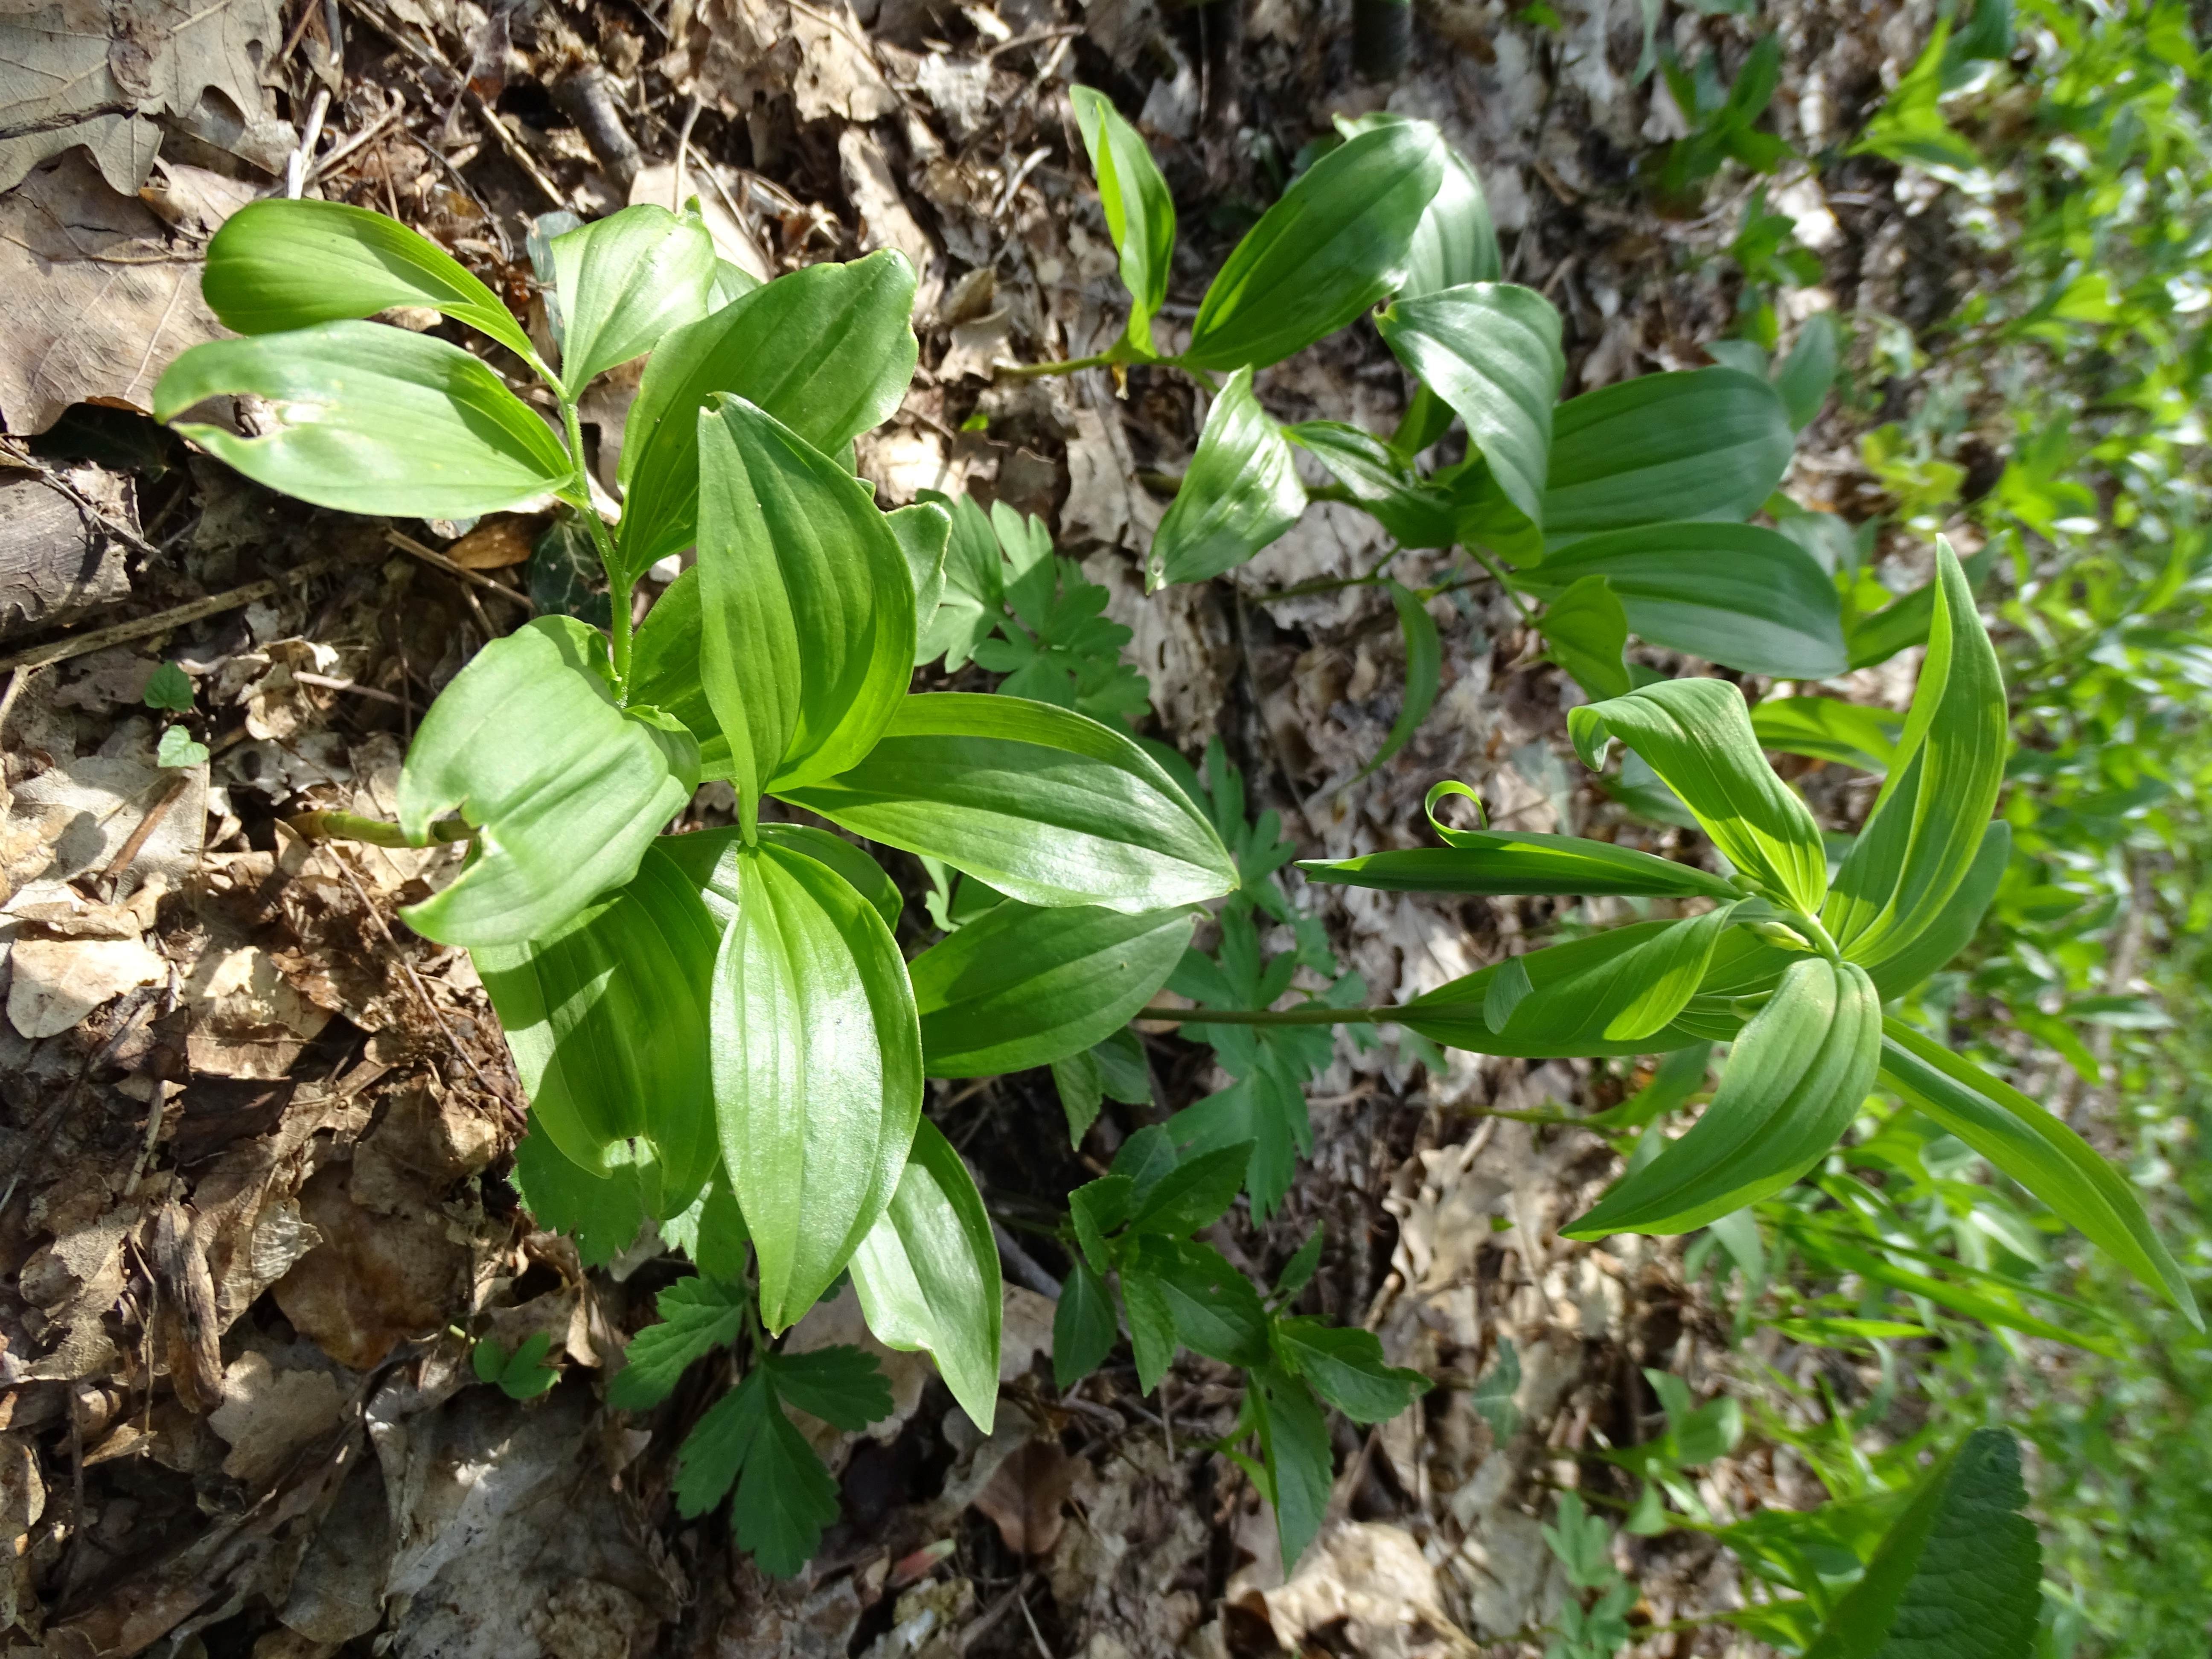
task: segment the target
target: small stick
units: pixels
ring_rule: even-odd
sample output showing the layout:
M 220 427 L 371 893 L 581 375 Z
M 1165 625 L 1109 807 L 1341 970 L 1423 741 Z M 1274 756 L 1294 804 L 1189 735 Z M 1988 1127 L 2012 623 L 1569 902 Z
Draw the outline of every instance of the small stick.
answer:
M 461 565 L 440 552 L 393 529 L 385 532 L 387 544 L 459 580 L 495 593 L 534 613 L 534 605 L 526 596 L 482 573 Z
M 311 104 L 304 133 L 300 145 L 288 159 L 286 173 L 286 197 L 290 199 L 300 199 L 307 177 L 307 163 L 319 142 L 331 100 L 331 90 L 326 87 L 319 88 Z
M 155 1072 L 146 1135 L 136 1165 L 124 1188 L 126 1198 L 136 1192 L 153 1155 L 165 1115 L 167 1080 L 158 1075 L 158 1068 L 149 1067 Z M 165 1018 L 175 1011 L 180 991 L 179 979 L 174 963 L 168 964 L 167 981 L 160 1017 Z
M 187 772 L 180 769 L 175 772 L 118 852 L 100 873 L 100 879 L 108 883 L 109 902 L 112 902 L 123 874 L 128 870 L 174 803 L 183 795 L 189 781 Z
M 25 685 L 39 672 L 35 665 L 18 666 L 11 676 L 4 694 L 0 694 L 0 739 L 4 738 L 6 726 L 19 696 Z
M 0 671 L 40 667 L 108 647 L 164 633 L 187 623 L 273 596 L 283 590 L 279 579 L 265 579 L 178 606 L 135 622 L 121 623 L 27 650 L 0 661 Z M 289 579 L 320 574 L 343 562 L 336 555 L 305 561 L 286 574 Z
M 396 707 L 406 706 L 404 699 L 395 694 L 374 687 L 362 685 L 349 678 L 341 678 L 301 671 L 294 671 L 292 677 L 295 682 L 313 687 L 336 691 L 343 691 L 389 703 Z
M 489 130 L 506 154 L 529 178 L 556 210 L 571 210 L 573 204 L 546 174 L 495 110 L 472 87 L 467 89 L 467 99 L 472 110 Z

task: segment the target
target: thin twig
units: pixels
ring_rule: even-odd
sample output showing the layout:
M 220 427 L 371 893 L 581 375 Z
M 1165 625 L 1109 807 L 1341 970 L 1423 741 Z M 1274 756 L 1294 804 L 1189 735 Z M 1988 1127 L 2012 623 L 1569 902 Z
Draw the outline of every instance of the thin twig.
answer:
M 462 566 L 445 555 L 396 530 L 386 529 L 386 540 L 391 545 L 457 579 L 496 594 L 534 613 L 534 603 L 525 595 L 481 572 Z
M 299 684 L 333 691 L 343 691 L 389 703 L 396 707 L 405 707 L 404 700 L 393 693 L 377 688 L 361 684 L 353 680 L 295 670 L 292 674 L 293 679 Z
M 571 210 L 574 204 L 546 174 L 520 139 L 510 130 L 499 112 L 471 87 L 466 95 L 471 109 L 489 129 L 507 155 L 529 178 L 556 210 Z
M 484 1091 L 504 1105 L 511 1105 L 503 1091 L 492 1084 L 462 1046 L 411 964 L 407 960 L 381 914 L 356 876 L 348 860 L 341 855 L 332 858 L 391 951 L 392 957 L 457 1056 Z
M 137 1161 L 123 1192 L 127 1198 L 136 1191 L 153 1156 L 165 1115 L 167 1080 L 158 1075 L 158 1070 L 152 1079 L 153 1085 L 147 1129 Z M 167 964 L 167 985 L 159 1018 L 166 1018 L 175 1012 L 180 992 L 180 981 L 174 963 Z
M 112 519 L 76 489 L 58 471 L 45 465 L 11 441 L 3 446 L 10 461 L 32 471 L 40 483 L 68 500 L 104 532 L 146 556 L 157 556 L 161 550 L 129 526 Z
M 150 805 L 135 829 L 99 874 L 99 879 L 109 884 L 108 890 L 111 903 L 122 878 L 174 803 L 183 795 L 190 780 L 187 773 L 180 769 L 174 772 L 158 797 Z
M 286 172 L 286 197 L 290 199 L 300 199 L 307 179 L 307 164 L 319 141 L 331 101 L 331 91 L 326 86 L 318 88 L 310 106 L 307 120 L 300 145 L 288 159 Z
M 192 622 L 267 599 L 283 591 L 283 581 L 321 574 L 343 562 L 335 555 L 305 561 L 287 572 L 283 579 L 266 579 L 172 608 L 138 621 L 115 625 L 35 647 L 0 661 L 0 671 L 39 667 L 172 630 Z

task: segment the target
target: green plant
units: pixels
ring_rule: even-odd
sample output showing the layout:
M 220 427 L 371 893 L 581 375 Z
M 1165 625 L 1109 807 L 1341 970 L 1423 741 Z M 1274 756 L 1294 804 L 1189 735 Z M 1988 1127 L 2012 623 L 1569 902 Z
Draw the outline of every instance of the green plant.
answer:
M 1660 202 L 1677 210 L 1695 210 L 1705 185 L 1731 159 L 1754 173 L 1771 173 L 1792 154 L 1785 142 L 1756 128 L 1782 82 L 1781 40 L 1771 33 L 1756 42 L 1732 82 L 1723 83 L 1715 56 L 1709 53 L 1686 69 L 1669 51 L 1658 53 L 1668 91 L 1690 130 L 1661 152 L 1651 173 Z
M 1635 1586 L 1614 1566 L 1610 1552 L 1611 1530 L 1601 1520 L 1588 1513 L 1580 1495 L 1571 1491 L 1559 1494 L 1554 1523 L 1541 1528 L 1542 1537 L 1577 1593 L 1600 1592 L 1595 1601 L 1586 1604 L 1577 1594 L 1561 1605 L 1556 1632 L 1546 1646 L 1546 1659 L 1610 1659 L 1632 1637 L 1625 1614 L 1636 1599 Z
M 471 1368 L 479 1381 L 499 1387 L 509 1398 L 519 1401 L 536 1398 L 550 1389 L 559 1379 L 559 1370 L 545 1361 L 551 1345 L 550 1334 L 541 1331 L 525 1339 L 511 1354 L 496 1340 L 488 1337 L 475 1341 L 471 1351 Z

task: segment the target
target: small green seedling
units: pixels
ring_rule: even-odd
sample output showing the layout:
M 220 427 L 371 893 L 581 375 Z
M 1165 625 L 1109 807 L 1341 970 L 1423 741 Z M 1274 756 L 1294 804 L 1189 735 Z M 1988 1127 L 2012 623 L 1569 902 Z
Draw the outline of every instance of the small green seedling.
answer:
M 525 1339 L 511 1354 L 495 1338 L 478 1339 L 471 1351 L 471 1365 L 479 1381 L 497 1386 L 511 1398 L 519 1401 L 534 1399 L 550 1390 L 558 1380 L 559 1370 L 545 1362 L 551 1343 L 550 1334 L 540 1331 Z

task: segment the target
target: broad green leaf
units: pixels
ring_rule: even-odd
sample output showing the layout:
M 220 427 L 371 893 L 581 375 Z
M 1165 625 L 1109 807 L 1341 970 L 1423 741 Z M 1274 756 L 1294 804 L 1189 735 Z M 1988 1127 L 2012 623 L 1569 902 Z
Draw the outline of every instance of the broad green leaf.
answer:
M 1822 919 L 1838 945 L 1852 958 L 1872 969 L 1903 951 L 1921 931 L 1936 923 L 1976 859 L 2002 781 L 2008 743 L 2006 701 L 1996 659 L 1975 607 L 1971 589 L 1947 542 L 1938 540 L 1937 600 L 1919 682 L 1893 761 L 1866 825 L 1840 868 Z
M 1751 710 L 1752 728 L 1762 749 L 1798 755 L 1882 775 L 1893 764 L 1902 717 L 1889 710 L 1820 696 L 1764 699 Z
M 1554 659 L 1592 701 L 1626 696 L 1633 686 L 1624 657 L 1629 623 L 1621 600 L 1605 574 L 1587 574 L 1570 579 L 1555 594 L 1535 624 Z
M 902 255 L 887 248 L 850 264 L 820 263 L 777 278 L 664 338 L 648 364 L 625 425 L 619 475 L 626 497 L 619 543 L 623 566 L 634 575 L 695 540 L 699 479 L 696 414 L 718 394 L 732 394 L 757 406 L 816 449 L 832 455 L 896 410 L 911 380 L 919 347 L 909 326 L 916 277 Z
M 705 1276 L 728 1284 L 744 1283 L 750 1269 L 750 1235 L 724 1170 L 718 1168 L 714 1177 L 697 1200 L 681 1214 L 661 1220 L 657 1230 L 665 1243 L 684 1253 Z
M 1416 296 L 1467 283 L 1498 281 L 1503 264 L 1494 226 L 1478 171 L 1455 147 L 1444 147 L 1438 188 L 1422 214 L 1409 248 L 1407 280 L 1399 292 L 1405 296 Z M 1410 118 L 1377 111 L 1351 120 L 1337 118 L 1338 130 L 1347 138 Z
M 1147 562 L 1147 589 L 1168 583 L 1205 580 L 1243 563 L 1285 533 L 1302 515 L 1308 500 L 1283 431 L 1253 396 L 1250 370 L 1240 368 L 1213 398 L 1194 454 L 1175 498 L 1158 527 Z
M 647 847 L 634 878 L 611 897 L 527 944 L 476 947 L 471 956 L 498 1016 L 537 1124 L 573 1164 L 610 1179 L 639 1161 L 635 1151 L 620 1144 L 638 1138 L 653 1148 L 651 1163 L 634 1169 L 642 1200 L 655 1216 L 671 1216 L 688 1206 L 713 1172 L 717 1151 L 709 1075 L 705 982 L 714 960 L 719 932 L 690 883 L 654 842 Z
M 780 1408 L 769 1404 L 749 1446 L 732 1512 L 736 1541 L 769 1575 L 787 1579 L 799 1574 L 819 1548 L 822 1530 L 836 1521 L 840 1512 L 837 1486 L 804 1434 Z
M 1221 896 L 1239 884 L 1235 867 L 1212 824 L 1131 738 L 1072 711 L 990 694 L 942 693 L 907 696 L 898 703 L 884 736 L 859 765 L 836 777 L 776 793 L 865 838 L 942 860 L 1023 902 L 1048 907 L 1097 905 L 1128 914 L 1174 908 Z
M 679 216 L 661 207 L 642 203 L 553 239 L 550 249 L 556 273 L 556 295 L 562 316 L 562 381 L 571 397 L 580 396 L 596 375 L 651 350 L 672 329 L 698 321 L 708 311 L 718 264 L 712 239 L 696 212 Z
M 1808 957 L 1791 967 L 1768 1002 L 1746 1025 L 1725 1065 L 1712 1102 L 1692 1128 L 1647 1164 L 1626 1176 L 1561 1235 L 1595 1239 L 1615 1232 L 1676 1233 L 1688 1231 L 1783 1189 L 1828 1153 L 1872 1088 L 1881 1050 L 1880 994 L 1857 964 Z
M 1565 374 L 1559 315 L 1548 301 L 1533 289 L 1500 283 L 1476 283 L 1399 301 L 1379 315 L 1376 326 L 1401 364 L 1460 416 L 1506 499 L 1527 519 L 1542 526 L 1553 415 Z
M 1176 235 L 1176 217 L 1171 194 L 1142 137 L 1104 94 L 1086 86 L 1069 88 L 1080 133 L 1096 174 L 1105 223 L 1119 256 L 1121 278 L 1133 302 L 1126 335 L 1133 347 L 1148 357 L 1155 352 L 1150 321 L 1166 299 Z
M 1630 974 L 1649 964 L 1681 965 L 1676 953 L 1687 946 L 1712 951 L 1711 936 L 1675 932 L 1689 923 L 1655 921 L 1638 923 L 1527 953 L 1446 984 L 1390 1011 L 1387 1018 L 1442 1044 L 1475 1052 L 1543 1058 L 1668 1052 L 1696 1041 L 1696 1035 L 1669 1024 L 1636 1037 L 1607 1037 L 1605 1031 L 1638 1002 L 1644 988 Z M 1513 997 L 1492 1000 L 1500 976 L 1526 977 L 1528 987 Z M 1493 1024 L 1486 1011 L 1494 1006 L 1504 1014 L 1503 1024 Z
M 1176 1167 L 1178 1159 L 1174 1140 L 1164 1125 L 1150 1124 L 1128 1137 L 1114 1156 L 1110 1174 L 1130 1180 L 1134 1199 L 1141 1200 Z
M 730 751 L 743 829 L 752 830 L 762 793 L 783 784 L 811 782 L 847 769 L 871 750 L 906 692 L 915 638 L 912 578 L 896 534 L 853 475 L 753 404 L 725 396 L 699 415 L 701 679 Z
M 1394 1419 L 1430 1387 L 1429 1379 L 1419 1371 L 1389 1366 L 1376 1336 L 1364 1328 L 1334 1327 L 1318 1317 L 1297 1316 L 1277 1320 L 1273 1333 L 1277 1349 L 1291 1369 L 1304 1377 L 1321 1398 L 1358 1423 L 1373 1424 Z
M 1088 1048 L 1048 1062 L 1066 1123 L 1071 1146 L 1079 1148 L 1102 1110 L 1104 1097 L 1103 1073 L 1093 1049 Z M 929 1041 L 925 1030 L 925 1054 Z
M 905 1171 L 890 1206 L 863 1240 L 851 1260 L 853 1282 L 871 1333 L 889 1348 L 929 1352 L 956 1400 L 982 1433 L 990 1433 L 997 1400 L 1002 1296 L 999 1255 L 988 1216 L 969 1170 L 940 1131 L 925 1118 L 918 1121 Z
M 1385 890 L 1508 894 L 1613 895 L 1638 896 L 1711 896 L 1730 901 L 1741 896 L 1725 879 L 1690 866 L 1588 838 L 1531 832 L 1455 831 L 1449 848 L 1392 850 L 1334 862 L 1301 860 L 1297 866 L 1314 880 Z
M 1746 520 L 1774 492 L 1790 461 L 1795 441 L 1782 399 L 1765 380 L 1735 369 L 1718 368 L 1642 376 L 1574 398 L 1555 413 L 1542 525 L 1550 541 L 1662 522 Z
M 1224 1363 L 1249 1367 L 1264 1363 L 1268 1356 L 1268 1319 L 1256 1289 L 1209 1245 L 1146 1235 L 1132 1242 L 1137 1265 L 1154 1279 L 1180 1341 L 1197 1352 Z
M 1437 626 L 1421 598 L 1394 580 L 1385 584 L 1401 627 L 1407 660 L 1403 698 L 1399 713 L 1376 753 L 1362 767 L 1357 777 L 1370 774 L 1401 751 L 1416 733 L 1433 708 L 1440 686 L 1442 650 Z
M 839 1344 L 801 1352 L 786 1349 L 766 1355 L 763 1363 L 781 1403 L 806 1412 L 836 1428 L 854 1433 L 891 1414 L 893 1400 L 888 1379 L 870 1353 L 852 1345 Z
M 945 584 L 936 611 L 921 619 L 917 659 L 925 663 L 943 656 L 947 671 L 957 670 L 969 659 L 978 642 L 990 635 L 1003 612 L 1003 560 L 988 518 L 973 499 L 964 494 L 951 498 L 925 491 L 922 497 L 945 507 L 952 519 L 944 567 Z
M 1182 1237 L 1211 1224 L 1226 1212 L 1241 1187 L 1253 1147 L 1247 1142 L 1186 1158 L 1148 1192 L 1128 1223 L 1131 1231 Z
M 1892 1018 L 1884 1022 L 1881 1081 L 2033 1194 L 2147 1285 L 2156 1286 L 2200 1331 L 2203 1325 L 2187 1279 L 2151 1225 L 2133 1187 L 2073 1131 L 2024 1094 L 1949 1049 Z
M 1448 547 L 1455 537 L 1449 500 L 1439 490 L 1425 483 L 1395 450 L 1363 429 L 1337 422 L 1315 421 L 1282 428 L 1284 436 L 1318 458 L 1340 485 L 1402 546 L 1408 548 Z
M 641 1329 L 629 1342 L 623 1367 L 608 1385 L 608 1402 L 620 1409 L 647 1409 L 665 1399 L 689 1365 L 717 1348 L 732 1343 L 743 1328 L 747 1294 L 741 1287 L 718 1283 L 711 1279 L 696 1275 L 679 1280 L 656 1297 L 658 1322 Z
M 1616 737 L 1644 758 L 1689 808 L 1717 846 L 1742 875 L 1781 902 L 1808 914 L 1816 913 L 1827 890 L 1827 860 L 1820 829 L 1802 800 L 1777 777 L 1759 750 L 1742 694 L 1735 686 L 1718 679 L 1689 678 L 1657 683 L 1621 697 L 1571 709 L 1568 726 L 1577 751 L 1592 770 L 1601 770 L 1607 741 Z
M 1180 360 L 1193 368 L 1222 369 L 1272 365 L 1344 326 L 1405 285 L 1414 232 L 1442 178 L 1444 147 L 1432 127 L 1408 121 L 1360 135 L 1322 157 L 1297 179 L 1235 248 L 1202 299 L 1190 345 Z
M 641 1168 L 625 1160 L 602 1175 L 583 1170 L 561 1152 L 532 1113 L 529 1114 L 528 1127 L 515 1147 L 514 1167 L 508 1178 L 517 1189 L 524 1207 L 542 1228 L 569 1234 L 575 1241 L 581 1261 L 586 1267 L 604 1266 L 636 1243 L 648 1215 L 641 1173 L 648 1177 L 658 1173 L 651 1164 Z M 658 1180 L 651 1182 L 658 1198 Z
M 1069 1196 L 1070 1219 L 1081 1252 L 1097 1271 L 1103 1274 L 1111 1266 L 1115 1256 L 1106 1237 L 1127 1222 L 1137 1194 L 1136 1182 L 1127 1175 L 1110 1174 L 1079 1186 Z
M 436 337 L 373 323 L 340 320 L 288 333 L 215 341 L 193 347 L 173 361 L 155 388 L 155 413 L 164 422 L 217 395 L 251 394 L 269 400 L 270 430 L 251 438 L 204 423 L 180 422 L 175 429 L 253 481 L 315 505 L 353 514 L 460 519 L 544 501 L 555 494 L 578 499 L 577 471 L 550 428 L 479 359 Z
M 1044 909 L 1008 900 L 932 946 L 909 963 L 928 1076 L 981 1077 L 1026 1069 L 1081 1054 L 1123 1025 L 1167 981 L 1189 942 L 1195 916 L 1188 909 L 1129 914 L 1093 907 Z
M 536 356 L 523 329 L 489 288 L 426 238 L 381 214 L 335 202 L 269 198 L 249 203 L 226 220 L 208 245 L 202 288 L 207 303 L 226 326 L 249 337 L 307 328 L 327 322 L 366 319 L 394 307 L 429 307 L 480 331 L 532 362 Z
M 654 853 L 679 868 L 696 890 L 714 922 L 718 941 L 740 902 L 744 842 L 740 830 L 733 827 L 662 836 L 653 843 Z M 873 906 L 889 929 L 897 928 L 903 898 L 889 873 L 861 848 L 819 826 L 775 823 L 759 825 L 759 841 L 809 857 L 836 872 Z
M 1103 1281 L 1087 1262 L 1079 1260 L 1073 1263 L 1054 1312 L 1052 1355 L 1054 1385 L 1063 1393 L 1095 1370 L 1111 1350 L 1117 1329 L 1111 1297 Z
M 946 560 L 951 526 L 951 514 L 934 502 L 921 501 L 884 514 L 907 561 L 913 587 L 917 632 L 915 666 L 942 653 L 942 647 L 925 654 L 921 652 L 920 631 L 939 609 L 946 586 Z
M 538 617 L 514 634 L 489 643 L 442 691 L 418 727 L 400 778 L 397 815 L 406 835 L 421 845 L 436 819 L 457 811 L 480 831 L 471 860 L 451 886 L 402 913 L 416 931 L 443 944 L 514 946 L 549 935 L 595 898 L 629 881 L 655 834 L 685 803 L 696 784 L 696 748 L 680 727 L 672 731 L 640 711 L 618 708 L 605 678 L 605 638 L 573 617 Z
M 1986 826 L 1974 863 L 1950 898 L 1900 950 L 1869 970 L 1885 1000 L 1913 990 L 1958 955 L 1974 937 L 2003 877 L 2011 849 L 2011 828 L 2000 819 Z
M 1254 1370 L 1249 1378 L 1252 1413 L 1261 1441 L 1285 1571 L 1291 1570 L 1322 1527 L 1334 1476 L 1334 1459 L 1325 1413 L 1304 1383 L 1270 1364 Z
M 2015 1440 L 2002 1429 L 1978 1428 L 1929 1473 L 1908 1507 L 1883 1539 L 1861 1578 L 1844 1595 L 1808 1653 L 1808 1659 L 1902 1659 L 1923 1654 L 1949 1659 L 2015 1659 L 2033 1650 L 2042 1602 L 2040 1547 L 2035 1526 L 2021 1513 L 2027 1502 Z
M 1571 583 L 1595 575 L 1606 577 L 1632 630 L 1650 642 L 1747 672 L 1802 680 L 1823 679 L 1844 672 L 1846 660 L 1837 592 L 1832 579 L 1797 543 L 1772 530 L 1741 524 L 1686 522 L 1646 525 L 1632 530 L 1589 535 L 1547 553 L 1542 565 L 1519 573 L 1517 584 L 1546 599 L 1562 599 Z
M 1832 312 L 1822 311 L 1806 319 L 1789 355 L 1772 370 L 1771 380 L 1783 401 L 1793 430 L 1802 432 L 1820 415 L 1832 386 L 1838 365 L 1838 334 Z
M 1672 1024 L 1702 981 L 1715 945 L 1733 918 L 1734 904 L 1724 904 L 1694 918 L 1601 934 L 1618 946 L 1609 957 L 1593 952 L 1585 969 L 1537 983 L 1532 954 L 1512 959 L 1528 987 L 1506 1002 L 1495 1002 L 1486 990 L 1484 1015 L 1510 1054 L 1560 1044 L 1556 1052 L 1571 1054 L 1592 1040 L 1607 1044 L 1646 1041 Z
M 1139 1390 L 1148 1395 L 1155 1390 L 1173 1361 L 1177 1345 L 1175 1321 L 1160 1282 L 1146 1262 L 1124 1261 L 1118 1274 L 1122 1303 L 1127 1320 Z
M 781 1418 L 764 1368 L 754 1368 L 736 1388 L 709 1406 L 678 1448 L 677 1473 L 672 1486 L 679 1515 L 690 1519 L 713 1509 L 731 1489 L 770 1418 Z
M 902 1175 L 920 1112 L 922 1083 L 918 1025 L 902 959 L 878 912 L 829 866 L 769 842 L 740 854 L 740 901 L 714 967 L 710 1005 L 712 1073 L 724 1158 L 758 1256 L 760 1316 L 772 1332 L 793 1324 L 831 1283 L 890 1202 Z

